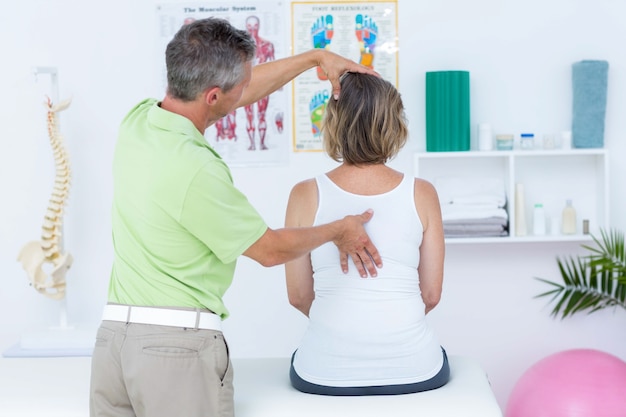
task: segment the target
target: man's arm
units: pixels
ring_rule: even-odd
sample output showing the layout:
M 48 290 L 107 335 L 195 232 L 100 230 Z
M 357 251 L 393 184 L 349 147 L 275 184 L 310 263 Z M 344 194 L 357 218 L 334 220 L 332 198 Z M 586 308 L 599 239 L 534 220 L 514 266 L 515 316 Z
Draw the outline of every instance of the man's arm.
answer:
M 336 100 L 339 96 L 340 86 L 339 78 L 346 72 L 357 72 L 378 75 L 376 72 L 351 60 L 345 58 L 324 49 L 316 48 L 315 49 L 293 56 L 253 66 L 252 78 L 249 85 L 245 89 L 237 107 L 240 107 L 251 104 L 272 93 L 289 82 L 303 72 L 313 67 L 320 66 L 328 77 L 333 89 L 333 95 Z
M 273 266 L 285 263 L 303 256 L 326 242 L 334 242 L 339 249 L 341 266 L 345 273 L 348 269 L 348 255 L 352 258 L 361 276 L 364 277 L 377 275 L 377 267 L 382 267 L 382 261 L 378 252 L 365 231 L 363 225 L 371 219 L 373 212 L 367 210 L 364 214 L 347 216 L 342 219 L 321 226 L 274 229 L 269 229 L 252 245 L 242 254 L 255 260 L 264 266 Z

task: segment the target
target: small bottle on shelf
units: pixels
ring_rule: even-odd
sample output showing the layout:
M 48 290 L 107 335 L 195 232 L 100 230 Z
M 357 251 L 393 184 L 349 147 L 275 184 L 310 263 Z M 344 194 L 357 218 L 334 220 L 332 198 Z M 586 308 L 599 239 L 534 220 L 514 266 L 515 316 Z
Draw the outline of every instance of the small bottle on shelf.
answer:
M 534 205 L 533 220 L 533 234 L 538 236 L 545 235 L 546 231 L 546 227 L 545 214 L 543 204 L 538 203 Z
M 496 138 L 496 149 L 499 150 L 512 150 L 514 147 L 514 135 L 512 134 L 497 134 L 495 140 Z
M 520 136 L 520 145 L 521 149 L 528 150 L 529 150 L 533 149 L 535 145 L 534 140 L 534 134 L 532 133 L 522 133 Z
M 585 235 L 589 235 L 590 233 L 589 225 L 589 221 L 588 219 L 584 219 L 583 222 L 583 234 Z
M 487 123 L 480 123 L 478 126 L 479 150 L 484 151 L 488 151 L 493 149 L 493 136 L 492 132 L 491 125 Z
M 573 206 L 571 199 L 567 199 L 565 208 L 563 209 L 562 216 L 562 234 L 576 234 L 576 211 Z
M 561 148 L 566 149 L 571 149 L 572 139 L 572 132 L 570 131 L 562 131 L 561 134 Z

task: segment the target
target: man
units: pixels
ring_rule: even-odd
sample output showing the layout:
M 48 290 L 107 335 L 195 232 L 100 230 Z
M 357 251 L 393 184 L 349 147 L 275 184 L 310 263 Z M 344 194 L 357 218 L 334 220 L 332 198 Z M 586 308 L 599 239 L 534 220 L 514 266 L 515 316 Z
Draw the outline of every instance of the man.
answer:
M 237 258 L 242 254 L 268 267 L 298 258 L 330 240 L 338 246 L 342 268 L 347 271 L 349 256 L 362 276 L 374 275 L 382 260 L 362 226 L 373 216 L 370 211 L 316 227 L 271 230 L 242 194 L 234 187 L 229 169 L 205 140 L 202 132 L 235 109 L 252 103 L 276 90 L 307 69 L 320 65 L 332 84 L 335 98 L 339 95 L 339 78 L 345 71 L 372 72 L 366 68 L 326 51 L 317 50 L 254 66 L 255 43 L 248 33 L 234 28 L 225 20 L 210 18 L 184 25 L 168 45 L 166 51 L 168 86 L 165 98 L 161 102 L 151 99 L 141 102 L 126 116 L 121 125 L 113 163 L 114 190 L 112 220 L 115 253 L 108 298 L 93 354 L 90 399 L 91 416 L 142 416 L 233 417 L 232 368 L 219 322 L 229 314 L 221 299 L 232 280 Z

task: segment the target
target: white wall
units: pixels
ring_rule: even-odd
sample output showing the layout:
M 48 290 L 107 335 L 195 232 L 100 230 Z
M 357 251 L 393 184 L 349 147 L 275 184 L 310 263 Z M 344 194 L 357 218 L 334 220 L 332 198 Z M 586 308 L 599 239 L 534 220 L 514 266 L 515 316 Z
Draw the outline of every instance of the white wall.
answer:
M 26 275 L 14 258 L 23 244 L 38 237 L 54 173 L 40 103 L 46 90 L 45 81 L 34 82 L 31 67 L 54 65 L 60 70 L 61 98 L 73 95 L 73 104 L 61 118 L 75 177 L 66 218 L 66 247 L 76 258 L 69 275 L 68 308 L 70 321 L 96 327 L 105 298 L 112 255 L 109 212 L 112 191 L 110 167 L 117 126 L 130 107 L 146 96 L 162 97 L 155 64 L 156 49 L 155 4 L 154 0 L 94 2 L 72 0 L 34 1 L 5 3 L 0 19 L 3 63 L 0 67 L 1 119 L 0 185 L 2 189 L 0 233 L 0 262 L 3 278 L 0 293 L 0 350 L 14 344 L 25 331 L 57 323 L 59 305 L 28 288 Z M 609 90 L 605 143 L 610 150 L 612 225 L 626 231 L 625 165 L 620 157 L 626 154 L 626 56 L 623 51 L 626 28 L 623 24 L 626 5 L 616 0 L 577 0 L 529 1 L 465 0 L 420 1 L 399 0 L 400 86 L 412 130 L 410 143 L 393 164 L 398 169 L 412 173 L 412 152 L 424 148 L 424 73 L 431 70 L 463 69 L 471 72 L 472 124 L 489 120 L 496 130 L 550 132 L 568 129 L 571 123 L 571 63 L 583 59 L 607 59 L 610 64 Z M 449 353 L 476 356 L 488 372 L 496 395 L 503 407 L 514 384 L 525 369 L 544 356 L 563 349 L 585 347 L 601 349 L 626 360 L 626 312 L 605 311 L 562 321 L 550 318 L 545 302 L 532 297 L 544 289 L 533 277 L 557 278 L 555 256 L 581 253 L 577 243 L 455 245 L 448 248 L 443 302 L 432 314 L 432 322 Z M 224 326 L 234 356 L 286 356 L 296 347 L 306 322 L 286 301 L 282 267 L 265 269 L 244 258 L 238 265 L 235 281 L 226 298 L 232 315 Z M 234 168 L 235 183 L 246 193 L 272 227 L 281 227 L 288 193 L 293 183 L 334 166 L 323 154 L 290 154 L 289 166 L 264 168 Z

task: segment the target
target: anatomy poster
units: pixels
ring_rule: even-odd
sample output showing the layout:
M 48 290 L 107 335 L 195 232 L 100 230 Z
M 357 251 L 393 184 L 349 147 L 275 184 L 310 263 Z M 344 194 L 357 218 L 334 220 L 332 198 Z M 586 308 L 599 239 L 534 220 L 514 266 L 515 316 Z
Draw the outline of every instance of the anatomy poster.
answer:
M 397 1 L 353 1 L 348 0 L 333 2 L 292 2 L 292 33 L 293 53 L 297 54 L 315 48 L 324 48 L 374 69 L 383 77 L 397 86 L 398 69 L 397 24 Z M 293 147 L 295 151 L 318 151 L 322 150 L 320 127 L 326 105 L 332 93 L 331 85 L 320 68 L 314 68 L 302 74 L 293 81 Z
M 274 165 L 287 164 L 290 147 L 290 138 L 284 122 L 290 117 L 287 87 L 283 88 L 251 105 L 236 110 L 205 130 L 205 136 L 208 142 L 230 166 Z M 287 43 L 286 11 L 284 3 L 279 1 L 255 1 L 246 2 L 196 3 L 184 3 L 162 4 L 157 6 L 158 29 L 161 43 L 159 50 L 163 84 L 166 85 L 166 73 L 164 55 L 167 44 L 182 25 L 190 23 L 195 20 L 214 16 L 224 18 L 236 27 L 248 31 L 256 41 L 257 49 L 255 64 L 271 61 L 287 56 L 290 52 Z

